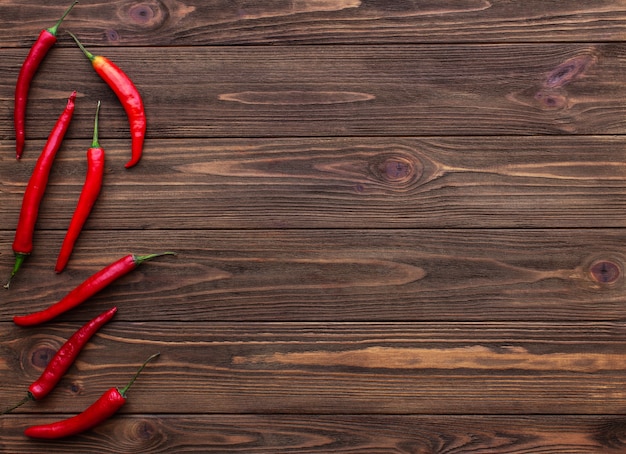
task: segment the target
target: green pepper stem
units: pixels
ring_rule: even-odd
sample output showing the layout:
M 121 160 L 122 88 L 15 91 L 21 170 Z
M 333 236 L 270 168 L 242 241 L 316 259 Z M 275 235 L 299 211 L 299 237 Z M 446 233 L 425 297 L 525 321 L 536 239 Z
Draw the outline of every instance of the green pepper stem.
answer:
M 13 268 L 9 279 L 5 285 L 4 286 L 5 289 L 9 289 L 12 280 L 29 254 L 21 253 L 15 253 L 15 263 Z
M 161 354 L 158 352 L 149 357 L 142 365 L 135 374 L 127 385 L 123 388 L 118 390 L 123 397 L 126 397 L 126 393 L 149 362 Z
M 35 399 L 33 395 L 29 392 L 28 392 L 26 396 L 20 401 L 16 404 L 11 407 L 8 408 L 1 413 L 0 414 L 6 414 L 11 412 L 26 403 L 30 401 L 34 401 Z
M 56 36 L 58 28 L 65 18 L 77 3 L 79 3 L 78 1 L 74 1 L 66 10 L 60 19 L 59 19 L 55 25 L 47 29 L 46 30 L 53 35 Z
M 134 256 L 133 260 L 134 260 L 135 264 L 138 266 L 144 262 L 152 259 L 158 257 L 165 255 L 177 255 L 175 254 L 177 253 L 168 251 L 169 252 L 165 252 L 152 254 L 141 256 Z
M 98 119 L 101 102 L 100 103 L 100 99 L 97 104 L 97 107 L 94 122 L 93 138 L 91 147 L 94 148 L 100 148 L 100 146 L 98 140 Z
M 85 48 L 75 35 L 71 32 L 66 32 L 71 36 L 85 55 L 92 62 L 95 58 L 95 56 Z

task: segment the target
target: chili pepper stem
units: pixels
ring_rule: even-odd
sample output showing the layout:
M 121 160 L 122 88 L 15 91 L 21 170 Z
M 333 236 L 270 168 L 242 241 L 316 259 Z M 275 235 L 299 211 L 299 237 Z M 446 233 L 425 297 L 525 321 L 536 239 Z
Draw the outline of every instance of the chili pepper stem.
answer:
M 15 253 L 15 263 L 11 273 L 10 277 L 7 282 L 4 286 L 5 289 L 9 289 L 13 277 L 14 277 L 29 254 L 21 253 Z
M 3 411 L 1 414 L 7 414 L 11 412 L 26 403 L 30 401 L 34 401 L 35 400 L 33 396 L 29 391 L 26 396 L 20 401 L 16 404 Z
M 75 35 L 72 32 L 68 31 L 67 33 L 71 36 L 82 51 L 89 60 L 93 62 L 95 58 L 95 56 L 85 48 Z
M 150 260 L 154 258 L 166 255 L 176 255 L 176 253 L 174 252 L 169 251 L 167 252 L 157 253 L 141 256 L 134 256 L 133 258 L 136 265 L 139 265 L 146 261 Z
M 135 374 L 127 385 L 123 388 L 118 390 L 123 397 L 126 397 L 126 394 L 129 389 L 149 362 L 160 355 L 160 351 L 148 357 L 145 361 Z
M 91 148 L 100 148 L 99 142 L 98 139 L 98 122 L 99 112 L 101 104 L 101 103 L 100 99 L 97 104 L 97 107 L 94 122 L 93 136 Z
M 56 35 L 58 28 L 65 18 L 70 12 L 77 3 L 79 3 L 78 1 L 74 1 L 66 10 L 59 20 L 58 20 L 56 24 L 46 30 L 53 35 L 57 36 Z

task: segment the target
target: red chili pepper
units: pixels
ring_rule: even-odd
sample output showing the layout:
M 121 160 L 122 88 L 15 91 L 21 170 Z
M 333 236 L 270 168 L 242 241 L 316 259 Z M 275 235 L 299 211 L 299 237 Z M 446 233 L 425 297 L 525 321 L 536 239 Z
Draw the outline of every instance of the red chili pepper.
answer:
M 127 169 L 137 164 L 141 158 L 146 129 L 146 118 L 142 99 L 136 87 L 127 75 L 115 64 L 104 56 L 95 56 L 84 47 L 74 34 L 68 32 L 72 37 L 88 59 L 90 60 L 94 69 L 101 78 L 110 86 L 117 96 L 125 110 L 130 123 L 130 127 L 132 143 L 131 150 L 131 159 L 124 165 Z
M 70 96 L 65 109 L 56 122 L 38 159 L 25 191 L 13 245 L 13 249 L 16 259 L 10 278 L 4 287 L 8 289 L 13 278 L 28 255 L 32 252 L 33 246 L 32 241 L 41 201 L 45 192 L 52 164 L 72 118 L 75 106 L 76 90 Z
M 26 397 L 17 404 L 1 413 L 3 414 L 8 413 L 29 401 L 40 400 L 51 392 L 73 363 L 78 355 L 89 340 L 98 330 L 114 316 L 117 311 L 117 307 L 113 307 L 90 321 L 77 330 L 61 347 L 47 365 L 40 377 L 34 382 L 30 386 Z
M 98 101 L 94 124 L 94 128 L 92 145 L 87 152 L 88 165 L 86 179 L 78 201 L 78 203 L 63 242 L 61 248 L 55 267 L 55 272 L 60 273 L 65 268 L 72 252 L 75 243 L 97 199 L 101 189 L 104 172 L 105 153 L 98 143 L 98 116 L 100 105 L 100 101 Z
M 97 426 L 115 414 L 125 403 L 127 399 L 126 394 L 134 382 L 147 364 L 153 359 L 160 355 L 157 353 L 148 358 L 142 365 L 130 381 L 122 390 L 115 387 L 109 389 L 95 402 L 80 414 L 67 419 L 48 424 L 28 427 L 24 432 L 26 436 L 34 438 L 47 439 L 54 439 L 61 438 L 78 434 Z
M 61 23 L 78 1 L 75 1 L 65 12 L 55 25 L 47 29 L 42 30 L 38 38 L 33 45 L 22 65 L 17 81 L 15 93 L 14 114 L 14 124 L 16 136 L 16 158 L 20 159 L 23 151 L 25 140 L 25 116 L 30 84 L 41 63 L 49 50 L 57 42 L 57 30 Z
M 15 316 L 13 319 L 14 323 L 20 326 L 30 326 L 37 325 L 50 320 L 63 313 L 77 306 L 101 290 L 114 281 L 150 259 L 164 255 L 176 255 L 172 252 L 166 252 L 162 253 L 142 256 L 128 255 L 109 265 L 88 278 L 58 302 L 41 311 L 22 316 Z

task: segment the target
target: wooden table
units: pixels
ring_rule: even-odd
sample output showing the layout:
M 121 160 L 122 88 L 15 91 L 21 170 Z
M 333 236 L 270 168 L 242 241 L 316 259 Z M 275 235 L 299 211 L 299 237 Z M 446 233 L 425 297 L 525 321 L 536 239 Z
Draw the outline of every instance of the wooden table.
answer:
M 13 263 L 12 243 L 24 189 L 48 134 L 72 89 L 79 91 L 75 116 L 54 165 L 35 232 L 35 248 L 0 303 L 0 401 L 5 407 L 19 400 L 56 350 L 81 324 L 116 304 L 118 315 L 99 331 L 50 396 L 0 418 L 0 452 L 12 453 L 54 452 L 447 453 L 625 452 L 626 446 L 626 270 L 626 83 L 626 1 L 614 0 L 553 2 L 489 0 L 393 1 L 382 0 L 238 1 L 216 0 L 81 1 L 61 25 L 59 39 L 33 80 L 27 118 L 27 146 L 21 161 L 14 160 L 13 89 L 22 62 L 40 29 L 53 25 L 69 2 L 8 0 L 0 5 L 0 247 L 1 275 L 8 277 Z M 88 433 L 49 444 L 24 437 L 24 427 L 68 417 L 82 411 L 110 386 L 123 386 L 146 357 L 158 351 L 162 354 L 139 377 L 119 414 Z M 92 52 L 110 57 L 132 77 L 143 96 L 149 123 L 144 155 L 136 168 L 123 168 L 130 155 L 130 129 L 121 105 L 66 33 L 72 30 Z M 178 252 L 142 265 L 79 307 L 46 324 L 26 329 L 14 326 L 11 316 L 45 308 L 101 268 L 128 253 L 146 254 L 165 250 Z M 96 101 L 101 100 L 100 137 L 107 159 L 104 188 L 64 273 L 54 274 L 53 265 L 83 183 Z

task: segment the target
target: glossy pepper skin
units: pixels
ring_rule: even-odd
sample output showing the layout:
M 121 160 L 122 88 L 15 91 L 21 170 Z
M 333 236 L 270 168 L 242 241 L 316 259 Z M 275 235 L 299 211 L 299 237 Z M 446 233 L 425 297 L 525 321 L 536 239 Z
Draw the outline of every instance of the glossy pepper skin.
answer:
M 111 417 L 124 405 L 127 399 L 126 394 L 129 389 L 148 362 L 159 355 L 159 352 L 148 358 L 127 385 L 121 390 L 115 387 L 109 389 L 95 402 L 80 414 L 67 419 L 48 424 L 28 427 L 24 432 L 26 436 L 34 438 L 47 439 L 57 439 L 79 434 L 95 427 Z
M 14 323 L 20 326 L 33 326 L 46 322 L 71 309 L 77 306 L 107 286 L 111 283 L 134 269 L 146 261 L 164 255 L 174 255 L 173 251 L 142 256 L 130 255 L 125 256 L 102 269 L 85 280 L 58 302 L 41 311 L 22 316 L 15 316 L 13 319 Z
M 72 37 L 88 59 L 90 60 L 94 69 L 99 76 L 109 85 L 116 95 L 124 108 L 130 123 L 131 139 L 131 158 L 125 165 L 126 169 L 132 167 L 138 163 L 142 156 L 143 146 L 146 130 L 146 119 L 143 102 L 138 90 L 129 77 L 113 62 L 103 56 L 96 56 L 87 50 L 83 46 L 74 34 L 68 32 Z
M 41 63 L 47 54 L 49 50 L 57 41 L 57 30 L 61 23 L 77 2 L 76 0 L 64 13 L 54 26 L 47 29 L 42 30 L 29 52 L 21 67 L 16 84 L 14 106 L 14 125 L 16 137 L 16 158 L 20 159 L 23 152 L 25 141 L 25 120 L 28 97 L 31 82 Z
M 105 153 L 98 143 L 98 116 L 100 105 L 100 101 L 98 101 L 94 123 L 93 141 L 91 146 L 87 152 L 87 175 L 75 210 L 59 253 L 55 267 L 55 272 L 60 273 L 66 267 L 74 247 L 74 245 L 80 234 L 84 225 L 88 218 L 101 190 L 104 173 Z
M 12 279 L 18 271 L 26 258 L 33 250 L 33 236 L 41 202 L 43 198 L 54 159 L 59 149 L 72 118 L 75 106 L 76 90 L 69 97 L 65 109 L 56 122 L 38 159 L 25 191 L 13 244 L 13 249 L 16 259 L 10 278 L 4 287 L 8 289 Z
M 54 356 L 49 362 L 43 372 L 37 380 L 31 384 L 26 397 L 16 405 L 3 412 L 3 414 L 8 413 L 16 408 L 29 401 L 42 399 L 50 393 L 71 366 L 83 348 L 96 332 L 114 316 L 117 311 L 117 307 L 113 307 L 91 320 L 76 331 L 59 349 Z

